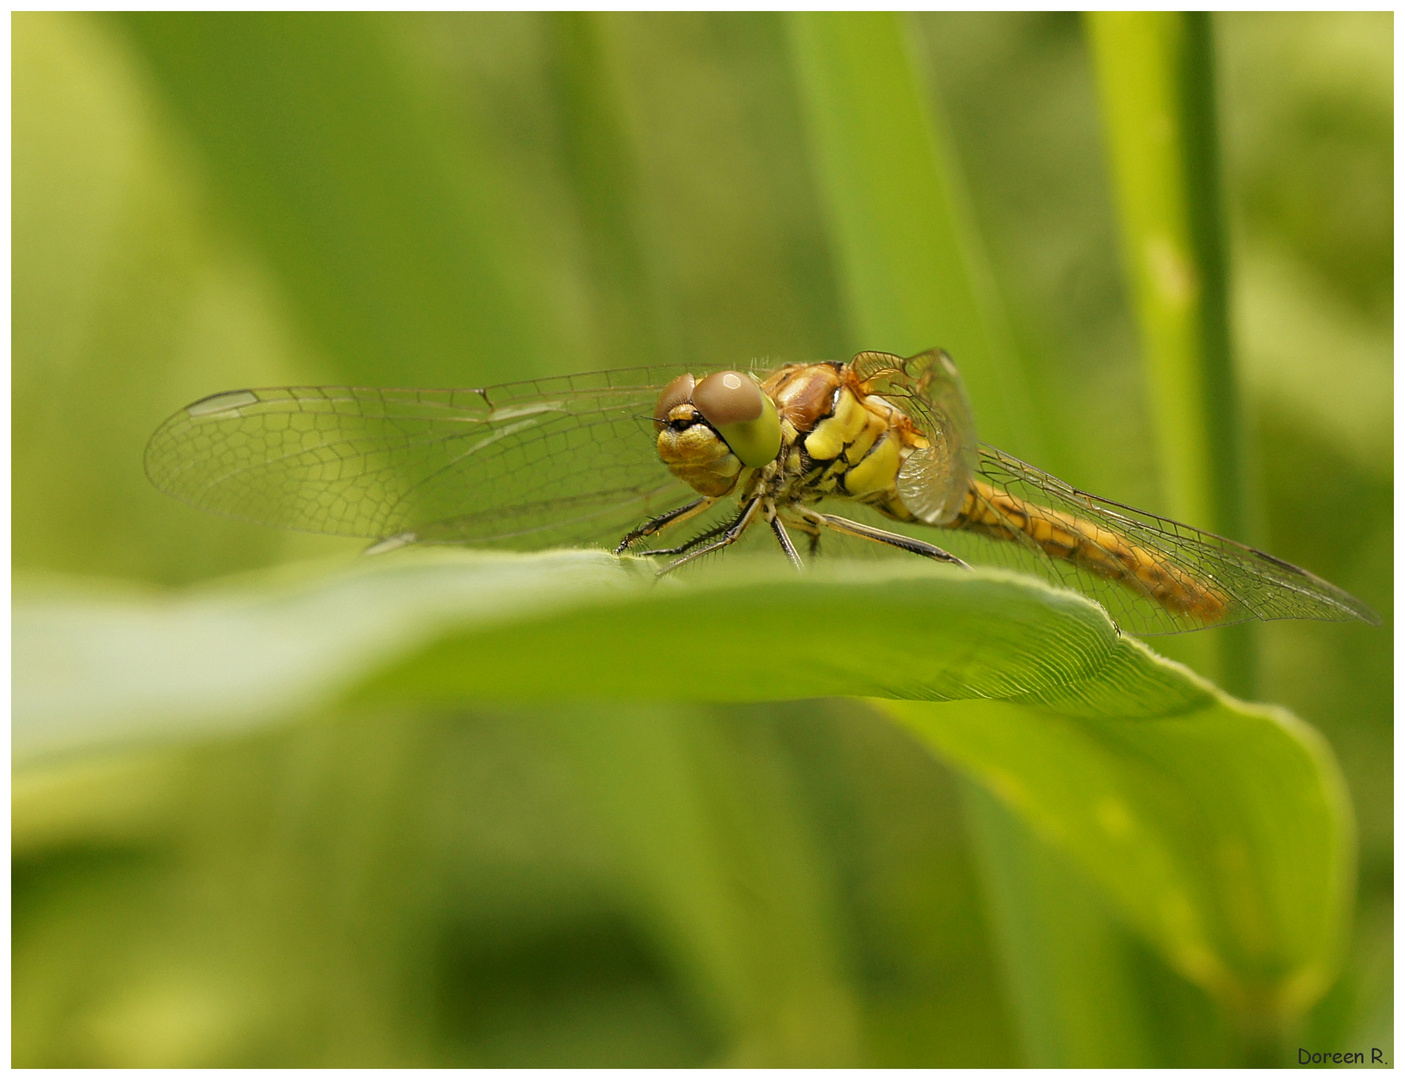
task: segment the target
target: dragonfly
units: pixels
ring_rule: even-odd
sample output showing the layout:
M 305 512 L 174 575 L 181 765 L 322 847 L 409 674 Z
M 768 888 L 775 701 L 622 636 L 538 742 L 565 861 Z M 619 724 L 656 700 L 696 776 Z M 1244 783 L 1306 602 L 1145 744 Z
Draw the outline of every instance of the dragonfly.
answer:
M 660 575 L 734 544 L 748 533 L 769 531 L 794 566 L 803 567 L 796 536 L 817 556 L 823 536 L 839 534 L 955 566 L 993 562 L 1029 571 L 1100 601 L 1122 628 L 1141 634 L 1173 633 L 1245 621 L 1296 618 L 1380 622 L 1369 606 L 1309 572 L 1244 544 L 1082 491 L 978 440 L 967 394 L 952 358 L 936 349 L 910 357 L 863 351 L 847 362 L 827 361 L 695 375 L 668 367 L 638 367 L 459 389 L 382 389 L 330 386 L 233 390 L 202 398 L 174 414 L 153 434 L 145 453 L 146 474 L 158 489 L 205 510 L 285 528 L 369 539 L 371 553 L 416 543 L 531 548 L 606 543 L 615 551 L 665 559 Z M 663 547 L 665 533 L 686 538 Z

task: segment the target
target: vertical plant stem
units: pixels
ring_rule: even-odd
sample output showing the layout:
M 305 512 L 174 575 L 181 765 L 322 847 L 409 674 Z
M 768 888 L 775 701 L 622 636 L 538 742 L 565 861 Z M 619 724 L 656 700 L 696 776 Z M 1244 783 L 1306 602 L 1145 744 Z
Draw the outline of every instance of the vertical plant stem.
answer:
M 1089 35 L 1103 104 L 1109 152 L 1122 227 L 1124 256 L 1141 332 L 1155 436 L 1171 515 L 1239 540 L 1245 537 L 1242 431 L 1228 320 L 1228 275 L 1218 147 L 1212 26 L 1208 13 L 1100 12 L 1088 15 Z M 1211 674 L 1241 696 L 1253 692 L 1253 642 L 1246 627 L 1217 632 L 1218 655 Z

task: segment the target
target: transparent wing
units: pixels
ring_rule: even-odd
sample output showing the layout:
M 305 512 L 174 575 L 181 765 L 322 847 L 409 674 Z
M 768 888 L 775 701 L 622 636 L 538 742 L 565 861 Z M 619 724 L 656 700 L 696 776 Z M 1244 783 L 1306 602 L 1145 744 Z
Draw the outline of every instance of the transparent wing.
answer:
M 994 561 L 1034 571 L 1053 582 L 1098 598 L 1125 630 L 1140 634 L 1172 633 L 1253 619 L 1380 620 L 1367 605 L 1313 574 L 1237 542 L 1088 494 L 994 448 L 981 446 L 970 502 L 952 526 L 978 542 L 963 552 L 974 561 Z
M 931 446 L 911 452 L 904 463 L 896 484 L 907 508 L 926 524 L 943 525 L 955 518 L 962 506 L 978 460 L 978 443 L 970 406 L 959 374 L 951 358 L 943 351 L 935 348 L 906 359 L 883 353 L 859 353 L 852 362 L 856 374 L 868 384 L 869 390 L 903 410 L 917 425 Z
M 402 537 L 406 542 L 475 543 L 534 548 L 557 544 L 611 540 L 646 517 L 674 506 L 692 493 L 659 462 L 650 417 L 659 386 L 680 372 L 670 368 L 638 368 L 521 382 L 479 389 L 399 390 L 344 387 L 298 387 L 231 391 L 198 401 L 170 417 L 151 438 L 144 457 L 148 476 L 159 489 L 209 511 L 293 529 L 375 539 Z

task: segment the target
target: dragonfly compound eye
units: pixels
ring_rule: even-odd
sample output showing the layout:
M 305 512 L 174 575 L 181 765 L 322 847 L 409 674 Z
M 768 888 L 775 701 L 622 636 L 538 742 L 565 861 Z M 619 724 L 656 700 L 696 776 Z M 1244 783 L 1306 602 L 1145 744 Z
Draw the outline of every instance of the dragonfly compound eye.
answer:
M 705 377 L 693 388 L 692 402 L 702 415 L 726 441 L 734 454 L 747 466 L 759 468 L 774 460 L 780 448 L 781 438 L 779 421 L 774 403 L 749 376 L 735 371 L 721 371 Z
M 653 415 L 656 427 L 660 430 L 669 422 L 669 417 L 673 408 L 691 401 L 695 383 L 693 374 L 684 374 L 670 381 L 662 390 L 657 400 Z

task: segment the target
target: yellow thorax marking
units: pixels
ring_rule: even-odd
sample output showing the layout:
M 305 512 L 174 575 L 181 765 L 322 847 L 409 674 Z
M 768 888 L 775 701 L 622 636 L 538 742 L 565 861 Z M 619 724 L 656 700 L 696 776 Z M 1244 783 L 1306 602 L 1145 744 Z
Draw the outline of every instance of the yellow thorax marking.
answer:
M 828 461 L 838 457 L 843 451 L 845 446 L 861 436 L 870 416 L 850 389 L 846 387 L 839 391 L 833 414 L 818 424 L 805 440 L 806 451 L 813 460 Z

